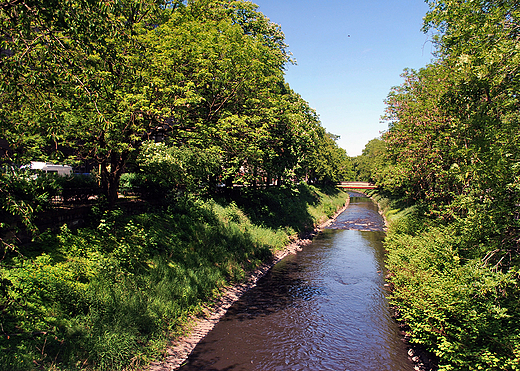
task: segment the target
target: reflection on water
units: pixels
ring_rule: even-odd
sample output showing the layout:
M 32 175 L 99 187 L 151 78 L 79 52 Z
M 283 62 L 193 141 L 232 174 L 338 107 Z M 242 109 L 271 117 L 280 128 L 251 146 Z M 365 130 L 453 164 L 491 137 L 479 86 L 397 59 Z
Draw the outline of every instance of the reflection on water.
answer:
M 406 351 L 390 313 L 383 289 L 383 252 L 381 242 L 384 235 L 382 231 L 383 223 L 375 205 L 368 198 L 351 198 L 350 206 L 334 223 L 301 252 L 286 258 L 279 263 L 232 307 L 225 316 L 194 350 L 183 370 L 380 370 L 397 371 L 414 369 L 407 359 Z M 362 224 L 363 230 L 350 229 L 355 223 Z

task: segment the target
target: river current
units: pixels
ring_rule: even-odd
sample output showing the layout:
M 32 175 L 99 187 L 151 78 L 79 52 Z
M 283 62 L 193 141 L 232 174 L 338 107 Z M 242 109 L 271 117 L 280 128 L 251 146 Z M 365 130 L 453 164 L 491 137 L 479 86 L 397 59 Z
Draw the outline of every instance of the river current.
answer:
M 390 311 L 384 288 L 384 253 L 382 245 L 384 223 L 373 200 L 352 192 L 349 207 L 298 254 L 288 256 L 273 267 L 257 284 L 229 309 L 227 313 L 208 335 L 198 344 L 181 370 L 260 370 L 264 371 L 287 370 L 413 371 L 413 366 L 407 356 L 406 349 Z

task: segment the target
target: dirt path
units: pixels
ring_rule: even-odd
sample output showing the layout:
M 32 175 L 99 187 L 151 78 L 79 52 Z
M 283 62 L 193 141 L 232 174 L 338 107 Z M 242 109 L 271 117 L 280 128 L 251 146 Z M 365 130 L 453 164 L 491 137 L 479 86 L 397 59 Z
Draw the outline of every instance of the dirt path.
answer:
M 283 250 L 275 254 L 271 261 L 262 265 L 251 274 L 246 282 L 232 286 L 227 290 L 217 303 L 205 309 L 205 317 L 195 319 L 194 324 L 189 334 L 174 340 L 170 346 L 166 351 L 167 355 L 164 360 L 150 364 L 146 370 L 151 371 L 168 371 L 178 369 L 186 360 L 196 346 L 213 328 L 225 314 L 230 307 L 234 303 L 247 291 L 256 285 L 259 279 L 265 275 L 274 265 L 286 256 L 290 254 L 295 254 L 303 249 L 302 247 L 311 243 L 312 239 L 320 230 L 324 228 L 336 219 L 336 217 L 348 207 L 349 200 L 348 198 L 346 204 L 330 219 L 316 227 L 313 231 L 295 242 L 289 245 Z

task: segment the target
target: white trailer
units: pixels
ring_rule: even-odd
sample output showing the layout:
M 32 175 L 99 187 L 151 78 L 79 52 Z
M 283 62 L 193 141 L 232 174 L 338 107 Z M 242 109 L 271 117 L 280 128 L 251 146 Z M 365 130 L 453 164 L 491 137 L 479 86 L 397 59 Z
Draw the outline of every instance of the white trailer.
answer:
M 72 174 L 72 167 L 68 165 L 58 165 L 50 163 L 44 162 L 31 161 L 30 165 L 30 169 L 33 170 L 38 170 L 42 171 L 46 173 L 52 173 L 56 174 L 60 176 L 68 176 Z

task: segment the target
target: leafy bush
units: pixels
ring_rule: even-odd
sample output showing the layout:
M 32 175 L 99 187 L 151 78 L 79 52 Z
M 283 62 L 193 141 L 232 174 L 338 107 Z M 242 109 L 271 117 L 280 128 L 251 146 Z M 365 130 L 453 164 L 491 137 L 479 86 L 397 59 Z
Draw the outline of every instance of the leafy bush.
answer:
M 430 226 L 419 233 L 409 234 L 410 228 L 393 225 L 384 245 L 388 251 L 387 266 L 392 275 L 391 280 L 393 285 L 392 302 L 398 307 L 403 319 L 410 328 L 412 342 L 422 344 L 439 358 L 439 370 L 518 370 L 520 362 L 520 332 L 518 272 L 514 270 L 503 272 L 496 266 L 489 265 L 486 259 L 466 259 L 458 252 L 464 248 L 465 242 L 452 226 Z M 398 224 L 415 224 L 404 217 Z
M 61 188 L 56 176 L 39 174 L 41 176 L 36 176 L 24 168 L 6 167 L 0 174 L 0 260 L 5 254 L 5 249 L 13 249 L 13 244 L 16 240 L 16 235 L 22 229 L 18 222 L 21 222 L 26 231 L 34 235 L 38 231 L 34 222 L 35 214 L 52 206 L 53 197 L 57 196 L 60 192 Z
M 139 187 L 136 173 L 123 173 L 120 178 L 119 192 L 126 194 L 138 193 L 139 191 Z
M 163 195 L 179 191 L 206 191 L 211 184 L 210 180 L 220 173 L 221 169 L 220 157 L 216 149 L 211 148 L 207 149 L 191 148 L 185 146 L 177 147 L 168 146 L 163 143 L 145 142 L 142 146 L 141 151 L 138 157 L 138 161 L 141 172 L 129 178 L 134 187 L 140 188 L 144 194 L 149 194 L 153 193 L 153 196 Z

